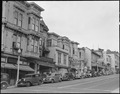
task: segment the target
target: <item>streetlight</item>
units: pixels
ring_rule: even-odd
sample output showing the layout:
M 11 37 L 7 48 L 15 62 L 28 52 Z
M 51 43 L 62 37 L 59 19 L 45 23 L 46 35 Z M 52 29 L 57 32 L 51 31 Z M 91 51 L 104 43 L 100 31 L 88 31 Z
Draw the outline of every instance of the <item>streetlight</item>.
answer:
M 17 76 L 16 85 L 16 87 L 19 79 L 19 67 L 20 55 L 22 51 L 21 49 L 18 49 L 18 57 L 17 66 L 18 64 L 17 69 Z

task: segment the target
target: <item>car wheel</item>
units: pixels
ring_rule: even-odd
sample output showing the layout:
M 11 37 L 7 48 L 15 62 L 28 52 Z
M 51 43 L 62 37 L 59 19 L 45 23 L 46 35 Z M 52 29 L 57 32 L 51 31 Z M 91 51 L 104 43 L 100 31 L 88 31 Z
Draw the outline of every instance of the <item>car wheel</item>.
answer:
M 6 89 L 8 86 L 8 84 L 6 83 L 2 83 L 1 85 L 1 89 Z
M 54 83 L 54 80 L 52 78 L 51 83 Z
M 63 81 L 62 80 L 62 78 L 60 78 L 59 82 Z
M 29 82 L 27 82 L 26 85 L 28 87 L 32 84 Z
M 41 85 L 43 82 L 40 80 L 38 84 L 39 85 Z

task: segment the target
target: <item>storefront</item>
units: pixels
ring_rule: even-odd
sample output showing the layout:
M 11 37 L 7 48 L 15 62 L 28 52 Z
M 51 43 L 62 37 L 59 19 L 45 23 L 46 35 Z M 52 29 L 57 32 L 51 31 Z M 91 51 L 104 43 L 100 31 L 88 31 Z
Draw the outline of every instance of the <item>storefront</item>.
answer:
M 52 72 L 52 71 L 55 67 L 55 62 L 54 64 L 53 59 L 46 57 L 39 57 L 41 58 L 34 57 L 28 56 L 30 57 L 26 57 L 29 61 L 30 62 L 30 66 L 34 68 L 35 69 L 35 73 L 39 73 L 43 74 L 45 72 Z
M 5 73 L 9 74 L 10 80 L 10 85 L 14 85 L 16 81 L 17 73 L 17 60 L 18 60 L 16 55 L 9 54 L 5 53 L 2 53 L 1 56 L 1 73 Z M 19 65 L 20 63 L 19 72 L 20 70 L 19 74 L 20 72 L 19 77 L 20 78 L 24 77 L 24 75 L 28 73 L 32 73 L 35 71 L 33 69 L 29 67 L 29 63 L 27 62 L 25 58 L 21 57 L 20 60 Z
M 56 71 L 61 74 L 64 75 L 66 73 L 68 73 L 69 69 L 69 67 L 61 65 L 56 65 L 56 69 L 58 69 Z

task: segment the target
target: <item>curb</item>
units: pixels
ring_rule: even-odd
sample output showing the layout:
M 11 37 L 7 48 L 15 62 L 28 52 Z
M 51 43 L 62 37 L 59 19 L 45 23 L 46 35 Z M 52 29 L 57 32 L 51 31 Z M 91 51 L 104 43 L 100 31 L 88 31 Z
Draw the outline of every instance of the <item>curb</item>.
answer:
M 119 91 L 119 87 L 118 89 L 113 90 L 111 93 L 120 93 Z

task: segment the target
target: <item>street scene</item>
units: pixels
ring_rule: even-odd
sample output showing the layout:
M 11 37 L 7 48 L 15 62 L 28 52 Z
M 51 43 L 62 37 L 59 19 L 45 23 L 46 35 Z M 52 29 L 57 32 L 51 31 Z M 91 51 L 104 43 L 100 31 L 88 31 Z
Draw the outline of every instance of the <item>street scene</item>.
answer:
M 117 6 L 118 2 L 100 2 L 102 3 L 94 2 L 70 2 L 62 1 L 59 3 L 56 1 L 51 2 L 43 1 L 2 1 L 2 5 L 1 44 L 1 93 L 119 93 L 119 73 L 120 75 L 119 60 L 120 56 L 118 44 L 119 44 L 119 39 L 118 35 L 119 31 L 116 27 L 120 25 L 120 22 L 116 23 L 118 20 Z M 91 12 L 88 12 L 88 8 L 89 8 Z M 93 46 L 99 44 L 97 47 Z M 110 26 L 114 24 L 116 26 Z M 94 17 L 92 15 L 94 12 Z M 73 12 L 71 15 L 71 11 Z M 86 16 L 89 15 L 89 17 Z
M 1 93 L 118 93 L 119 89 L 118 90 L 119 84 L 119 76 L 118 78 L 119 75 L 114 74 L 116 75 L 111 75 L 107 76 L 99 77 L 92 78 L 80 79 L 68 81 L 65 81 L 57 83 L 52 83 L 54 84 L 48 83 L 37 86 L 25 87 L 12 87 L 5 90 L 2 90 Z

